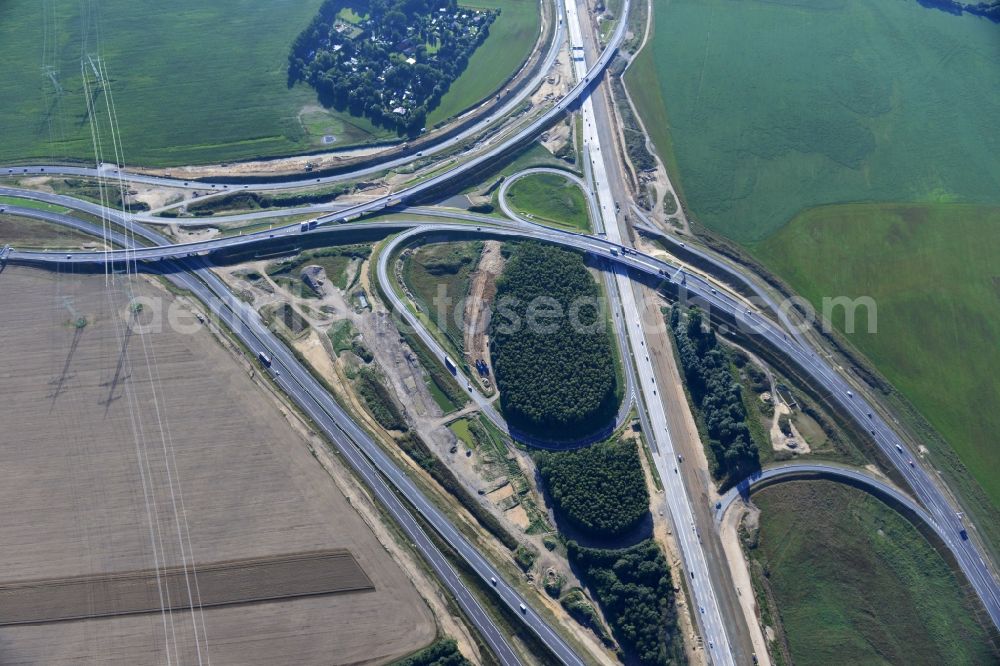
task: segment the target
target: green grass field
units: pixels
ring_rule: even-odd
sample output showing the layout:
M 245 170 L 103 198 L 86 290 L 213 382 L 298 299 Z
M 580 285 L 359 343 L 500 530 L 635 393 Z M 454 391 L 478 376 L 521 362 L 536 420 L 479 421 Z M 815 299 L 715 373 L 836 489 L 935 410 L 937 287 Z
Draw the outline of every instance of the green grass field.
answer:
M 538 0 L 460 0 L 459 5 L 475 8 L 500 8 L 501 14 L 490 27 L 490 36 L 473 54 L 465 71 L 449 88 L 448 92 L 443 96 L 440 105 L 428 114 L 427 127 L 432 126 L 462 111 L 489 95 L 505 80 L 519 68 L 531 53 L 540 31 L 540 6 Z
M 469 421 L 466 419 L 458 419 L 447 426 L 467 448 L 473 449 L 477 447 L 477 441 L 470 429 Z
M 631 69 L 626 80 L 653 139 L 680 186 L 693 217 L 713 229 L 742 242 L 760 239 L 780 228 L 802 209 L 822 204 L 862 201 L 888 201 L 1000 203 L 1000 137 L 993 120 L 1000 116 L 1000 46 L 995 25 L 984 19 L 925 9 L 913 0 L 767 0 L 655 0 L 655 35 Z
M 327 112 L 318 106 L 314 90 L 302 84 L 287 88 L 287 54 L 293 39 L 307 25 L 323 0 L 219 0 L 209 3 L 181 0 L 166 5 L 147 1 L 106 0 L 100 4 L 55 0 L 44 2 L 14 1 L 0 5 L 0 55 L 8 72 L 0 82 L 0 162 L 69 158 L 92 161 L 94 157 L 81 71 L 81 54 L 100 55 L 106 63 L 122 137 L 125 161 L 151 167 L 257 158 L 363 143 L 391 135 L 345 113 Z M 503 8 L 488 40 L 474 53 L 468 68 L 445 96 L 432 121 L 441 120 L 485 96 L 516 69 L 530 51 L 539 30 L 538 0 L 486 0 L 486 6 Z M 101 123 L 106 160 L 114 160 L 108 126 Z M 334 134 L 338 141 L 326 147 L 321 142 L 324 134 Z M 103 114 L 105 97 L 96 98 Z
M 420 245 L 404 263 L 403 274 L 404 281 L 415 297 L 423 315 L 441 332 L 457 354 L 455 361 L 461 364 L 464 345 L 464 310 L 462 306 L 468 293 L 471 273 L 477 265 L 482 246 L 477 240 Z
M 585 194 L 575 183 L 559 175 L 548 173 L 540 173 L 526 176 L 516 181 L 507 192 L 507 200 L 517 212 L 543 224 L 578 231 L 590 232 L 591 228 Z
M 971 473 L 1000 508 L 1000 460 L 996 435 L 1000 430 L 1000 344 L 1000 207 L 952 204 L 914 206 L 861 204 L 824 207 L 808 210 L 774 236 L 753 248 L 761 260 L 793 284 L 798 292 L 819 308 L 823 296 L 872 296 L 878 305 L 877 334 L 867 334 L 867 317 L 858 318 L 855 333 L 847 335 L 950 443 Z M 833 323 L 843 329 L 843 316 L 838 316 Z
M 0 205 L 7 205 L 58 213 L 68 213 L 69 209 L 57 205 L 31 199 L 26 199 L 18 197 L 4 196 L 0 196 Z
M 0 249 L 7 244 L 20 249 L 43 248 L 77 248 L 82 244 L 99 240 L 94 237 L 61 226 L 35 219 L 12 215 L 4 213 L 0 215 Z
M 963 585 L 925 538 L 901 514 L 864 492 L 827 481 L 789 482 L 754 494 L 754 502 L 762 509 L 758 547 L 749 552 L 764 567 L 788 643 L 791 659 L 797 664 L 995 664 L 998 656 L 990 647 L 985 629 L 974 620 L 972 603 L 963 592 Z
M 328 330 L 327 334 L 330 340 L 336 355 L 346 351 L 350 351 L 353 347 L 353 342 L 358 334 L 352 322 L 346 319 L 335 322 Z

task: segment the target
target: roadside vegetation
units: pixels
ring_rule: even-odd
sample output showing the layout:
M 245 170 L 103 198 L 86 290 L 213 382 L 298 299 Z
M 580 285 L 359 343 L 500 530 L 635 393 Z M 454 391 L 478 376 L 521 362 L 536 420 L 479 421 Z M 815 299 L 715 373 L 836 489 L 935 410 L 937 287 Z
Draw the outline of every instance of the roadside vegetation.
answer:
M 455 411 L 468 403 L 468 397 L 451 374 L 446 371 L 443 364 L 443 360 L 436 358 L 433 354 L 416 335 L 404 330 L 400 335 L 417 357 L 427 376 L 427 385 L 432 397 L 445 414 Z
M 832 663 L 963 664 L 996 663 L 1000 655 L 990 644 L 986 629 L 974 619 L 977 600 L 926 539 L 910 522 L 886 504 L 862 491 L 827 481 L 796 481 L 777 485 L 754 494 L 754 503 L 761 509 L 759 529 L 744 531 L 759 601 L 777 636 L 776 651 L 781 663 L 826 665 Z
M 535 456 L 538 471 L 558 511 L 573 525 L 589 535 L 599 537 L 614 537 L 625 533 L 637 526 L 649 514 L 649 497 L 636 443 L 632 440 L 620 440 L 600 443 L 572 451 L 536 451 Z
M 366 244 L 349 245 L 333 246 L 305 251 L 292 258 L 276 262 L 268 267 L 267 272 L 275 281 L 289 287 L 294 293 L 313 298 L 319 296 L 301 277 L 302 268 L 315 265 L 323 268 L 327 278 L 333 285 L 343 290 L 347 289 L 349 285 L 348 265 L 353 261 L 363 261 L 369 257 L 373 246 Z
M 99 242 L 96 238 L 73 230 L 40 220 L 3 213 L 0 217 L 0 249 L 7 244 L 23 249 L 38 248 L 74 248 L 86 243 Z
M 494 314 L 490 324 L 491 356 L 502 409 L 511 425 L 533 435 L 559 439 L 592 433 L 610 423 L 617 407 L 615 357 L 605 317 L 599 302 L 600 290 L 579 255 L 553 246 L 534 242 L 525 242 L 510 246 L 511 256 L 498 280 Z
M 877 305 L 877 333 L 869 334 L 867 309 L 858 308 L 854 333 L 845 333 L 845 308 L 834 310 L 832 324 L 866 355 L 958 454 L 961 462 L 933 437 L 925 438 L 937 466 L 951 471 L 949 481 L 968 485 L 972 497 L 985 493 L 994 510 L 1000 509 L 1000 465 L 995 446 L 995 433 L 1000 431 L 1000 412 L 991 407 L 1000 404 L 1000 350 L 995 341 L 1000 340 L 1000 284 L 997 249 L 1000 245 L 1000 207 L 951 204 L 905 205 L 860 204 L 810 209 L 777 234 L 753 248 L 756 255 L 821 311 L 823 296 L 871 297 Z M 1000 524 L 994 512 L 982 522 L 985 529 Z
M 586 196 L 577 184 L 562 176 L 551 173 L 538 173 L 525 176 L 517 180 L 507 191 L 507 200 L 517 212 L 534 221 L 547 225 L 576 231 L 589 232 L 591 227 Z
M 414 462 L 428 473 L 444 490 L 456 498 L 465 509 L 489 532 L 511 551 L 516 551 L 520 546 L 518 541 L 489 510 L 471 493 L 445 464 L 441 462 L 417 432 L 410 430 L 404 434 L 396 437 L 397 444 Z
M 490 206 L 497 208 L 497 192 L 502 181 L 514 173 L 533 167 L 548 167 L 566 169 L 579 175 L 578 170 L 575 166 L 575 150 L 570 150 L 561 157 L 554 154 L 539 142 L 533 142 L 524 148 L 502 158 L 482 171 L 475 174 L 476 183 L 467 185 L 462 192 L 466 194 L 472 193 L 484 196 L 490 196 L 494 202 Z
M 353 192 L 353 184 L 338 184 L 310 191 L 278 193 L 237 192 L 218 197 L 214 197 L 187 205 L 187 214 L 199 217 L 221 214 L 238 213 L 274 208 L 302 206 L 310 204 L 329 203 L 341 196 Z M 160 212 L 161 217 L 178 217 L 182 214 L 175 208 Z
M 441 638 L 436 641 L 426 648 L 415 654 L 394 663 L 394 666 L 467 666 L 471 663 L 459 651 L 455 640 L 450 638 Z
M 64 194 L 119 210 L 123 210 L 123 202 L 121 189 L 115 186 L 110 186 L 99 188 L 96 180 L 87 178 L 55 178 L 47 183 L 56 194 Z M 126 197 L 127 205 L 127 210 L 133 213 L 147 211 L 151 208 L 147 203 L 133 200 Z
M 645 666 L 657 666 L 683 662 L 682 640 L 677 628 L 677 615 L 669 567 L 661 550 L 655 541 L 647 540 L 637 545 L 623 550 L 605 550 L 582 547 L 572 540 L 567 545 L 569 559 L 599 603 L 610 625 L 614 636 L 622 647 L 625 663 L 635 663 Z
M 483 248 L 482 241 L 462 241 L 458 242 L 432 243 L 419 246 L 408 253 L 403 264 L 403 281 L 411 292 L 418 308 L 443 335 L 458 355 L 456 361 L 461 360 L 464 349 L 464 300 L 467 296 L 470 284 L 470 275 L 478 263 Z
M 647 147 L 647 136 L 633 110 L 626 93 L 622 78 L 623 61 L 619 59 L 615 61 L 610 78 L 612 94 L 623 125 L 622 129 L 625 140 L 625 148 L 629 158 L 636 170 L 640 171 L 653 171 L 657 166 L 655 158 Z
M 680 308 L 675 307 L 671 309 L 669 323 L 686 386 L 695 410 L 703 441 L 707 440 L 713 476 L 727 483 L 735 483 L 760 467 L 758 447 L 751 435 L 741 388 L 734 375 L 729 351 L 720 345 L 713 330 L 707 328 L 708 324 L 698 308 L 691 308 L 682 318 Z
M 402 409 L 398 406 L 390 390 L 384 385 L 384 380 L 376 370 L 371 367 L 363 367 L 358 373 L 354 381 L 356 389 L 368 410 L 378 423 L 387 430 L 394 430 L 406 432 L 408 428 Z

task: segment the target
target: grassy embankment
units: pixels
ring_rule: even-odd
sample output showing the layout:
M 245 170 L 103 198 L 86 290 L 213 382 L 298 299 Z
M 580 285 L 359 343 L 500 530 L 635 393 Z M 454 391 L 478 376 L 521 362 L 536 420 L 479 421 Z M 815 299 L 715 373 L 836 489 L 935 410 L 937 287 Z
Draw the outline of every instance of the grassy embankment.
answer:
M 471 274 L 478 262 L 483 243 L 476 241 L 460 241 L 443 243 L 431 243 L 417 247 L 404 263 L 403 274 L 404 282 L 411 291 L 419 307 L 417 315 L 427 323 L 433 323 L 431 330 L 441 332 L 445 346 L 454 356 L 455 363 L 462 363 L 464 348 L 464 310 L 461 306 L 468 294 Z
M 36 219 L 6 214 L 0 214 L 0 249 L 7 244 L 20 249 L 43 248 L 78 248 L 82 243 L 97 242 L 97 238 L 57 225 Z
M 589 232 L 591 228 L 586 197 L 582 190 L 573 182 L 559 175 L 550 173 L 539 173 L 526 176 L 516 181 L 507 192 L 507 200 L 518 213 L 534 221 L 550 226 L 576 231 Z
M 825 481 L 785 483 L 756 493 L 753 500 L 762 510 L 758 546 L 749 550 L 754 561 L 756 585 L 767 585 L 779 609 L 765 608 L 767 616 L 780 620 L 790 657 L 796 664 L 867 663 L 929 664 L 994 663 L 999 656 L 990 647 L 985 629 L 973 619 L 973 605 L 962 583 L 921 533 L 898 512 L 862 491 Z

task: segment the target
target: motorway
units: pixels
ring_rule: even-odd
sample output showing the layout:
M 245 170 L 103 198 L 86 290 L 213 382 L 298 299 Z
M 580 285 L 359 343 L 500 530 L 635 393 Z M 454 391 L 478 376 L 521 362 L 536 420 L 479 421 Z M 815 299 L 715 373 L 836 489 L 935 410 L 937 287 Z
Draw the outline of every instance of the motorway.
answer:
M 920 464 L 910 465 L 908 461 L 917 459 L 895 432 L 854 388 L 815 351 L 793 339 L 780 327 L 755 311 L 746 308 L 741 297 L 694 274 L 684 274 L 681 266 L 631 250 L 629 254 L 610 252 L 621 247 L 604 238 L 512 222 L 496 220 L 491 224 L 406 222 L 359 222 L 332 228 L 320 227 L 308 234 L 335 233 L 341 229 L 354 229 L 370 227 L 395 228 L 417 227 L 427 233 L 487 235 L 500 238 L 529 237 L 570 247 L 602 257 L 622 268 L 674 281 L 677 288 L 685 290 L 689 299 L 708 311 L 725 315 L 747 334 L 756 335 L 761 344 L 768 344 L 798 366 L 819 386 L 825 387 L 831 399 L 835 400 L 860 424 L 864 426 L 910 486 L 944 536 L 944 540 L 996 624 L 1000 627 L 1000 587 L 973 540 L 962 539 L 959 534 L 965 528 L 955 509 Z M 191 254 L 191 247 L 197 245 L 202 252 L 212 252 L 212 242 L 218 247 L 229 247 L 234 240 L 247 247 L 264 247 L 272 241 L 268 236 L 248 235 L 203 243 L 132 249 L 127 256 L 130 261 L 144 263 L 159 257 L 163 260 L 183 258 Z M 7 263 L 49 266 L 104 264 L 107 252 L 27 252 L 13 249 L 8 254 Z M 665 481 L 673 476 L 668 469 L 659 471 Z
M 233 294 L 201 259 L 195 258 L 178 265 L 165 261 L 156 265 L 165 277 L 201 300 L 209 311 L 252 352 L 266 354 L 272 359 L 268 371 L 272 379 L 318 427 L 399 524 L 503 664 L 510 665 L 522 663 L 503 634 L 402 501 L 401 494 L 438 533 L 514 614 L 547 645 L 562 663 L 576 666 L 584 663 L 574 651 L 480 553 L 416 486 L 409 477 L 349 415 L 277 337 L 262 322 L 257 312 Z M 59 224 L 68 224 L 67 216 L 31 209 L 23 209 L 27 215 Z M 101 237 L 104 232 L 95 224 L 73 219 L 69 226 Z M 106 236 L 110 241 L 141 251 L 128 236 L 113 231 Z M 154 232 L 137 227 L 135 233 L 154 243 L 169 244 L 167 239 Z M 46 262 L 49 268 L 64 264 Z M 101 264 L 96 261 L 79 263 Z
M 686 577 L 691 606 L 698 609 L 695 619 L 700 628 L 709 660 L 713 663 L 727 665 L 749 660 L 749 655 L 740 642 L 732 642 L 729 630 L 740 627 L 741 615 L 722 612 L 737 605 L 723 603 L 731 586 L 718 584 L 725 580 L 720 562 L 713 562 L 709 556 L 708 541 L 715 538 L 714 532 L 708 532 L 707 515 L 696 512 L 692 499 L 697 496 L 674 470 L 677 458 L 668 424 L 665 405 L 657 390 L 653 364 L 649 360 L 649 352 L 644 325 L 647 318 L 637 304 L 637 295 L 625 270 L 613 265 L 616 286 L 622 303 L 622 322 L 627 321 L 626 336 L 634 355 L 640 390 L 639 412 L 653 461 L 664 488 L 663 498 L 673 527 L 673 535 L 690 578 Z M 611 134 L 614 118 L 601 91 L 582 100 L 581 106 L 583 139 L 599 207 L 599 215 L 609 240 L 624 247 L 629 232 L 624 220 L 618 216 L 621 203 L 627 200 L 627 188 L 623 186 L 615 149 L 615 139 Z M 577 76 L 585 76 L 588 53 L 592 58 L 596 48 L 587 16 L 571 4 L 567 7 L 570 40 Z M 628 12 L 620 12 L 619 24 L 626 24 Z M 704 541 L 701 528 L 706 530 Z
M 478 233 L 499 237 L 531 237 L 588 252 L 612 262 L 626 317 L 639 313 L 627 271 L 668 279 L 707 310 L 724 316 L 799 367 L 858 423 L 862 425 L 912 489 L 929 522 L 949 548 L 996 625 L 1000 628 L 1000 585 L 973 538 L 962 538 L 966 526 L 948 494 L 865 397 L 810 344 L 751 308 L 738 295 L 694 275 L 685 275 L 679 265 L 634 252 L 622 253 L 622 230 L 618 223 L 615 195 L 623 190 L 610 178 L 615 157 L 605 155 L 600 145 L 611 146 L 609 119 L 598 123 L 591 97 L 585 95 L 612 57 L 623 36 L 626 22 L 621 20 L 607 48 L 588 70 L 584 61 L 573 61 L 582 78 L 568 94 L 534 121 L 499 144 L 411 188 L 317 218 L 318 229 L 306 233 L 327 233 L 327 226 L 412 201 L 496 159 L 532 138 L 580 98 L 601 218 L 608 234 L 607 238 L 493 221 L 479 225 Z M 443 517 L 266 328 L 253 311 L 235 297 L 195 258 L 197 279 L 181 272 L 168 274 L 208 302 L 251 350 L 272 353 L 274 380 L 324 429 L 356 470 L 377 489 L 381 477 L 368 463 L 373 463 L 484 580 L 495 575 L 500 582 L 496 592 L 515 612 L 521 601 L 471 544 Z M 657 399 L 653 371 L 639 363 L 639 380 L 646 407 L 644 417 L 661 480 L 669 487 L 665 495 L 688 571 L 693 574 L 693 601 L 706 609 L 699 619 L 714 662 L 733 664 L 734 660 L 708 565 L 694 533 L 687 530 L 691 511 L 685 487 L 671 472 L 673 452 L 661 401 Z M 211 253 L 227 247 L 262 247 L 301 233 L 297 224 L 258 233 L 188 244 L 129 250 L 127 259 L 151 269 L 175 259 Z M 7 262 L 59 267 L 68 264 L 99 264 L 110 258 L 121 261 L 127 257 L 123 253 L 52 253 L 11 250 Z M 578 657 L 529 607 L 522 618 L 567 663 L 580 663 Z M 354 223 L 339 228 L 379 225 L 384 228 L 419 226 L 421 231 L 456 234 L 477 232 L 476 226 L 465 223 Z M 470 596 L 449 568 L 438 571 L 474 621 L 477 611 Z M 625 331 L 637 358 L 646 338 L 639 322 Z M 574 4 L 567 7 L 572 45 L 581 46 L 581 32 Z M 425 536 L 413 538 L 437 571 L 433 546 Z M 303 185 L 297 182 L 255 184 L 252 189 L 277 189 Z M 97 172 L 75 173 L 51 167 L 33 167 L 50 174 L 93 175 Z M 502 643 L 497 643 L 501 660 L 516 659 Z M 385 486 L 386 497 L 375 491 L 388 507 L 395 495 Z M 488 641 L 505 640 L 487 627 Z M 626 0 L 619 15 L 626 16 L 630 5 Z M 177 186 L 179 181 L 160 182 L 155 184 Z M 406 529 L 406 514 L 400 520 Z

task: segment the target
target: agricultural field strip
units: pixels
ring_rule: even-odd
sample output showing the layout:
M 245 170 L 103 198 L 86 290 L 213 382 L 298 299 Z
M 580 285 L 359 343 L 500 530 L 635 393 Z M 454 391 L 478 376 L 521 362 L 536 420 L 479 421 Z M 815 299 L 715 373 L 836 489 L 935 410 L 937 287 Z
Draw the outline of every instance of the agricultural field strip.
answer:
M 0 166 L 0 175 L 52 175 L 98 177 L 106 176 L 115 177 L 121 176 L 132 182 L 188 189 L 246 189 L 255 191 L 268 190 L 278 190 L 332 183 L 368 176 L 390 169 L 410 164 L 414 159 L 411 153 L 400 157 L 364 167 L 355 168 L 343 173 L 315 178 L 295 178 L 285 182 L 229 183 L 222 181 L 212 183 L 132 172 L 105 164 L 101 168 L 58 165 L 34 166 Z M 556 27 L 543 63 L 534 77 L 497 110 L 452 137 L 432 143 L 421 151 L 423 157 L 428 157 L 452 148 L 483 131 L 500 118 L 504 118 L 514 112 L 534 90 L 538 88 L 554 65 L 565 36 L 565 28 L 561 20 Z M 609 54 L 616 48 L 624 33 L 619 30 L 617 43 L 613 37 L 609 47 Z M 563 14 L 563 0 L 556 0 L 556 17 Z M 576 90 L 569 93 L 573 98 L 583 90 Z M 516 117 L 509 126 L 514 126 L 518 122 Z M 538 125 L 537 119 L 531 126 Z
M 169 610 L 184 610 L 189 607 L 184 589 L 187 570 L 183 567 L 168 567 L 159 569 L 0 583 L 0 625 L 52 622 L 77 619 L 160 612 L 162 607 L 157 588 L 161 586 L 168 590 Z M 343 548 L 324 551 L 201 564 L 197 565 L 199 592 L 198 607 L 208 607 L 284 599 L 306 596 L 374 590 L 374 586 L 353 555 Z

